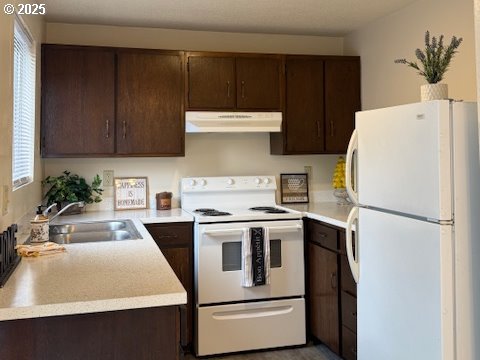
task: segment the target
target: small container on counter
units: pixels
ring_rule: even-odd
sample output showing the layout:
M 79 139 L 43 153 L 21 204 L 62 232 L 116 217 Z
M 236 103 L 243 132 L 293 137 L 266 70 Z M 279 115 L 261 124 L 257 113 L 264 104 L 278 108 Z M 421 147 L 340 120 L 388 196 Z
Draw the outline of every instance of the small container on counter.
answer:
M 156 206 L 157 210 L 169 210 L 171 209 L 171 205 L 172 193 L 170 192 L 162 192 L 156 194 Z
M 49 219 L 42 215 L 37 215 L 34 219 L 30 221 L 31 227 L 31 236 L 30 243 L 38 243 L 45 242 L 49 241 Z

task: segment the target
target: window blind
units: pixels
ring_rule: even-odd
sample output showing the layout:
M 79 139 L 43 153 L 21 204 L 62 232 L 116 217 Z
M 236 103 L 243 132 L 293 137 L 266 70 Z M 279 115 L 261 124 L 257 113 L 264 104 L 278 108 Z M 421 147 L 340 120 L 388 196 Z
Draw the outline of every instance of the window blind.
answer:
M 12 180 L 14 189 L 33 181 L 35 128 L 35 106 L 36 54 L 35 43 L 27 28 L 19 18 L 15 18 L 14 25 L 14 98 L 13 140 L 12 163 Z

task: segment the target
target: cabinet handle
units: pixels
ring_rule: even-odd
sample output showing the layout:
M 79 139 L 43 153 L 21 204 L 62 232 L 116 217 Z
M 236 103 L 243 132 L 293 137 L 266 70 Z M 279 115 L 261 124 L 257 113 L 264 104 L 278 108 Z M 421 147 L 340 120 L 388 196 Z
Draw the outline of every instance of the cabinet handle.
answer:
M 321 134 L 320 121 L 317 121 L 317 137 L 321 137 Z
M 333 272 L 332 274 L 331 272 L 331 285 L 332 289 L 336 289 L 337 288 L 336 273 L 337 272 Z
M 162 239 L 173 238 L 175 239 L 179 237 L 176 235 L 161 235 L 157 237 L 159 238 L 157 239 Z
M 242 98 L 245 98 L 245 81 L 241 81 L 241 94 Z
M 351 312 L 351 314 L 354 318 L 355 317 L 357 316 L 357 312 Z
M 230 98 L 230 81 L 227 81 L 227 97 Z
M 333 137 L 334 135 L 334 124 L 333 120 L 330 120 L 330 136 Z
M 318 236 L 323 237 L 321 238 L 326 238 L 327 236 L 327 234 L 322 232 L 317 232 Z
M 123 120 L 123 139 L 126 139 L 126 120 Z
M 109 132 L 109 120 L 107 119 L 105 123 L 106 131 L 106 138 L 108 139 L 110 137 Z

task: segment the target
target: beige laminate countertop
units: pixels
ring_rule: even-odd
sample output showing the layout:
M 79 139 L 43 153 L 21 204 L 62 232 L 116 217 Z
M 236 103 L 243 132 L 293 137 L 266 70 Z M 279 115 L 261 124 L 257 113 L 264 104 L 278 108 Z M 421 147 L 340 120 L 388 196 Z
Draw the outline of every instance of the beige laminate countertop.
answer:
M 294 204 L 288 205 L 284 204 L 282 207 L 302 212 L 304 217 L 310 218 L 342 228 L 346 228 L 346 224 L 349 213 L 353 206 L 351 205 L 339 205 L 335 202 L 313 202 L 315 203 L 301 204 Z
M 87 212 L 83 214 L 56 218 L 53 223 L 63 223 L 93 221 L 116 219 L 131 219 L 144 239 L 88 243 L 66 244 L 67 253 L 31 258 L 23 258 L 3 288 L 0 289 L 0 321 L 17 319 L 76 314 L 184 304 L 188 301 L 186 292 L 153 239 L 142 223 L 156 223 L 192 221 L 193 217 L 179 208 L 169 211 L 161 211 L 151 210 Z M 25 229 L 21 235 L 25 236 Z

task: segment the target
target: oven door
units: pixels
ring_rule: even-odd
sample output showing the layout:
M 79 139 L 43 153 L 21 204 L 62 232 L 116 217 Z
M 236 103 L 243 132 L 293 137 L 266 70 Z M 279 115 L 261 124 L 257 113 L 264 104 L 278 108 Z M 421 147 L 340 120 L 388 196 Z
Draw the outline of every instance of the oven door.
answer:
M 304 261 L 303 220 L 286 220 L 284 221 L 267 221 L 235 223 L 196 224 L 195 245 L 195 271 L 197 304 L 210 304 L 257 299 L 263 299 L 278 298 L 304 295 Z M 242 286 L 242 243 L 243 229 L 254 227 L 265 227 L 269 227 L 271 268 L 270 273 L 270 284 L 246 288 Z

